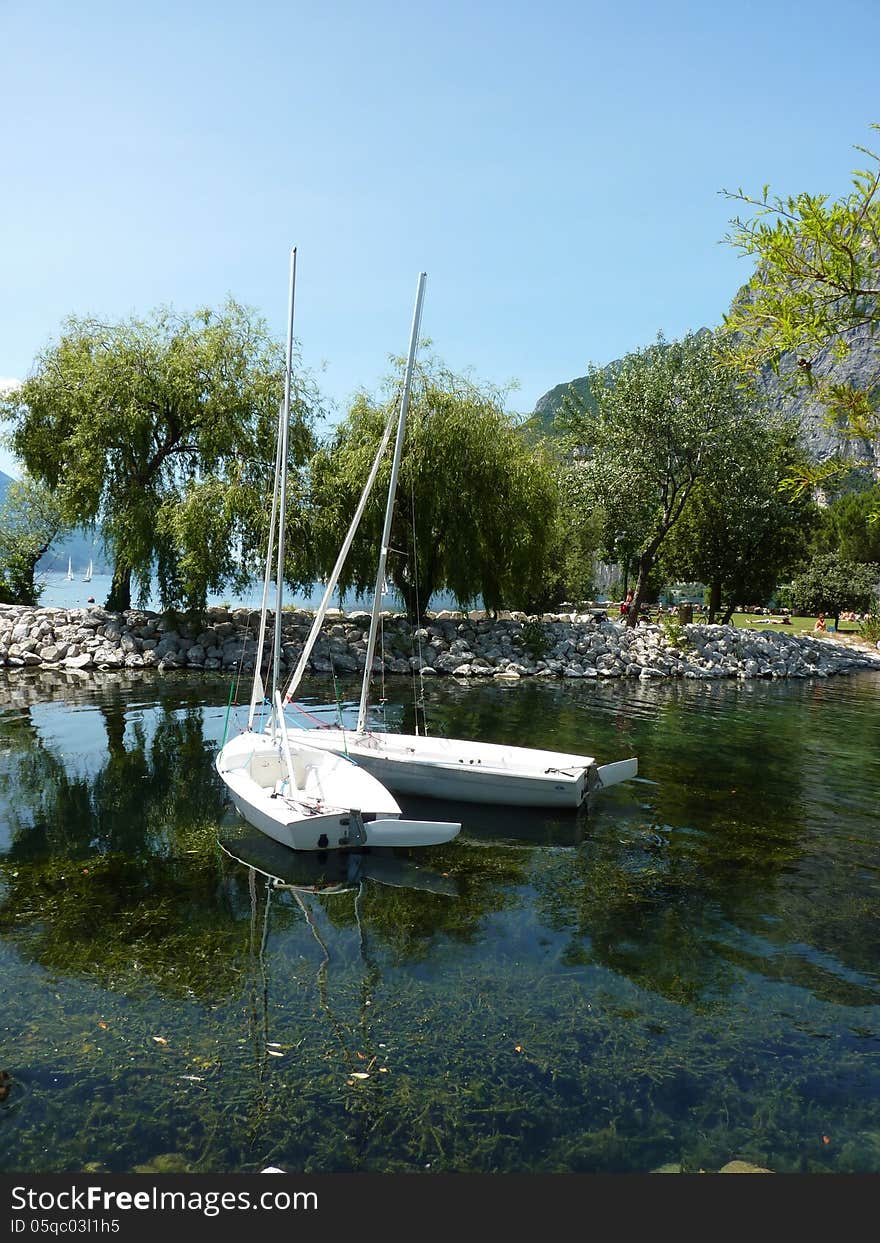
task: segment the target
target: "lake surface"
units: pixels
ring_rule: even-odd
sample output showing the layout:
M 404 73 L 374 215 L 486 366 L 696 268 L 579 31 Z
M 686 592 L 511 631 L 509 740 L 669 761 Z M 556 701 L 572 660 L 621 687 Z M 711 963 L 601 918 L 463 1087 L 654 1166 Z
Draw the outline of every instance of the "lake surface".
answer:
M 433 732 L 590 752 L 603 761 L 638 754 L 643 780 L 609 789 L 586 814 L 567 815 L 408 801 L 403 810 L 462 818 L 463 835 L 447 847 L 314 860 L 292 854 L 245 829 L 226 804 L 211 759 L 224 730 L 229 683 L 220 677 L 105 674 L 101 682 L 40 670 L 0 675 L 0 1067 L 11 1077 L 0 1110 L 0 1168 L 4 1171 L 257 1171 L 270 1163 L 290 1171 L 627 1172 L 666 1166 L 713 1170 L 736 1158 L 781 1171 L 880 1172 L 880 677 L 874 674 L 797 683 L 461 685 L 448 678 L 425 686 Z M 399 679 L 386 682 L 385 714 L 392 727 L 412 727 L 413 687 Z M 307 704 L 333 714 L 334 687 L 311 679 Z M 343 683 L 343 711 L 350 720 L 358 688 Z
M 88 607 L 90 599 L 102 606 L 108 598 L 112 584 L 112 574 L 95 574 L 87 583 L 80 572 L 68 581 L 65 571 L 37 575 L 42 588 L 39 602 L 41 607 L 80 608 Z M 240 592 L 229 591 L 209 594 L 206 601 L 209 606 L 226 605 L 260 610 L 263 586 L 261 579 Z M 315 584 L 311 588 L 294 593 L 286 589 L 284 595 L 285 606 L 316 610 L 324 593 L 324 584 Z M 348 610 L 372 607 L 372 594 L 363 598 L 351 592 L 346 595 L 341 603 L 337 592 L 331 601 L 332 607 L 343 607 Z M 436 593 L 432 598 L 432 607 L 436 609 L 457 607 L 449 593 Z M 382 597 L 383 607 L 397 609 L 402 607 L 401 597 L 393 590 L 384 593 Z M 154 585 L 145 607 L 154 612 L 161 612 L 158 584 Z M 275 585 L 270 584 L 269 609 L 275 611 Z M 133 606 L 137 606 L 137 586 L 133 584 Z

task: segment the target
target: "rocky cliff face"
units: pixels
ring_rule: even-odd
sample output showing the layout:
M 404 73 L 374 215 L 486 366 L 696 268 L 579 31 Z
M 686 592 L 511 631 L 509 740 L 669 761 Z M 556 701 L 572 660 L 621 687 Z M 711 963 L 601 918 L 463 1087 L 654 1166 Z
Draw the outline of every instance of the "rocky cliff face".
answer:
M 778 374 L 768 367 L 761 374 L 760 385 L 764 399 L 771 410 L 797 419 L 801 427 L 803 439 L 814 459 L 821 462 L 839 452 L 844 459 L 856 463 L 866 462 L 875 479 L 880 477 L 880 439 L 871 440 L 845 437 L 825 426 L 825 409 L 817 399 L 814 388 L 806 381 L 798 382 L 796 355 L 788 354 L 781 361 Z M 838 358 L 831 347 L 824 348 L 811 358 L 811 373 L 818 378 L 836 384 L 848 383 L 858 388 L 871 389 L 877 387 L 880 369 L 880 350 L 877 339 L 866 326 L 847 334 L 849 353 L 842 358 Z
M 784 355 L 778 374 L 768 367 L 762 373 L 759 384 L 768 409 L 797 419 L 800 424 L 804 441 L 814 459 L 821 462 L 839 451 L 845 459 L 854 463 L 867 461 L 875 478 L 880 478 L 880 440 L 846 439 L 824 426 L 825 410 L 815 397 L 815 390 L 798 371 L 796 355 Z M 813 376 L 841 384 L 847 382 L 866 388 L 877 386 L 880 374 L 880 344 L 866 327 L 851 332 L 848 337 L 850 352 L 843 358 L 837 358 L 829 346 L 811 358 Z M 541 397 L 535 407 L 533 418 L 551 435 L 552 424 L 566 394 L 572 390 L 586 403 L 591 401 L 588 377 L 579 377 L 567 383 L 557 385 Z M 620 363 L 615 361 L 606 369 L 613 371 Z

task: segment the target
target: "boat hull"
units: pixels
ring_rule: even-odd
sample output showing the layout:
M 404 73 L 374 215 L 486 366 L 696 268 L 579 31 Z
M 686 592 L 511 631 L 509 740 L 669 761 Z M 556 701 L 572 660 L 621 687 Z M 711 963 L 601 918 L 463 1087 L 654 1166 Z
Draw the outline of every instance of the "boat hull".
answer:
M 460 740 L 393 734 L 372 734 L 358 735 L 335 729 L 300 730 L 288 728 L 288 735 L 299 743 L 347 754 L 389 789 L 402 794 L 486 804 L 577 809 L 593 789 L 608 786 L 637 775 L 637 760 L 631 759 L 600 767 L 592 757 Z
M 301 784 L 292 789 L 286 764 L 278 743 L 266 735 L 247 732 L 226 744 L 216 757 L 216 769 L 237 811 L 248 823 L 272 839 L 292 849 L 302 851 L 348 849 L 369 846 L 421 846 L 442 844 L 452 840 L 460 831 L 460 823 L 403 819 L 395 798 L 365 769 L 334 753 L 292 742 L 294 767 Z

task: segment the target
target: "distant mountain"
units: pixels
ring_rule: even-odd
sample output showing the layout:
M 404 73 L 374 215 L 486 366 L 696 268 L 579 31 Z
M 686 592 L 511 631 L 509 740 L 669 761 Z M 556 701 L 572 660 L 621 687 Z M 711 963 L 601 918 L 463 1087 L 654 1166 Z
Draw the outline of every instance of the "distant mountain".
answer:
M 825 427 L 823 421 L 825 412 L 808 385 L 796 383 L 797 359 L 793 353 L 783 356 L 778 374 L 768 367 L 761 374 L 759 386 L 770 410 L 796 418 L 800 424 L 804 441 L 816 459 L 821 462 L 840 450 L 844 458 L 854 461 L 867 461 L 872 467 L 875 477 L 880 477 L 880 443 L 857 439 L 844 441 Z M 878 367 L 878 342 L 867 327 L 852 331 L 846 339 L 851 351 L 844 358 L 837 358 L 831 346 L 822 350 L 811 360 L 813 375 L 840 383 L 848 382 L 861 386 L 869 386 L 876 378 Z M 554 434 L 553 422 L 567 393 L 572 392 L 592 407 L 592 401 L 588 377 L 578 377 L 567 383 L 556 385 L 538 400 L 531 419 L 550 435 Z M 605 374 L 614 373 L 623 360 L 616 360 L 604 368 Z
M 575 395 L 590 408 L 594 408 L 595 403 L 593 401 L 588 377 L 581 377 L 556 386 L 543 395 L 536 404 L 532 417 L 540 423 L 546 435 L 553 435 L 553 423 L 562 406 L 563 400 L 569 394 Z
M 92 534 L 81 528 L 76 528 L 53 544 L 37 565 L 42 573 L 66 572 L 70 560 L 73 575 L 80 577 L 86 572 L 90 559 L 93 563 L 93 573 L 98 574 L 112 571 L 101 541 L 100 532 Z M 0 505 L 4 502 L 9 487 L 15 480 L 0 470 Z

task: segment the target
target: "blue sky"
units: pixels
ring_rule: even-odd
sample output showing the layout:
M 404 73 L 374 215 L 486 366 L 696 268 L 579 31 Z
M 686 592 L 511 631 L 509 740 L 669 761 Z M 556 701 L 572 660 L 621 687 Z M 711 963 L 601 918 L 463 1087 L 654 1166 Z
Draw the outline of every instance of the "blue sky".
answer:
M 233 297 L 259 310 L 280 339 L 285 331 L 288 249 L 298 245 L 297 338 L 328 399 L 342 409 L 356 387 L 377 388 L 389 353 L 405 351 L 417 273 L 429 272 L 422 329 L 448 364 L 498 384 L 518 381 L 508 407 L 529 412 L 545 390 L 654 339 L 717 324 L 750 267 L 721 242 L 734 207 L 719 194 L 721 187 L 845 193 L 860 158 L 853 145 L 880 146 L 876 54 L 880 41 L 880 5 L 873 0 L 743 2 L 724 7 L 692 2 L 568 3 L 308 3 L 120 3 L 0 0 L 0 104 L 4 181 L 0 202 L 0 378 L 22 378 L 69 313 L 122 318 L 168 303 L 183 311 Z M 14 469 L 1 450 L 0 469 Z

